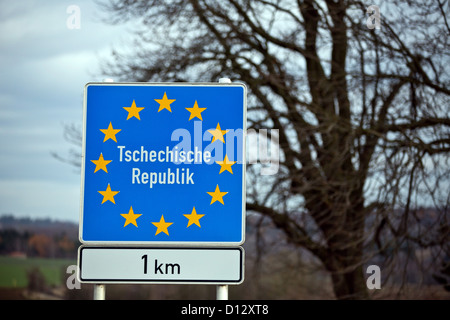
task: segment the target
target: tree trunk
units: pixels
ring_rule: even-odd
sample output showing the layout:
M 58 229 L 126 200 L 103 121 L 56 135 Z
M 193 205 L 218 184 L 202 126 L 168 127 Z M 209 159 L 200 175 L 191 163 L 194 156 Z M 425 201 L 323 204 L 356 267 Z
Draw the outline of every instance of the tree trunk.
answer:
M 337 299 L 345 299 L 349 300 L 362 299 L 367 299 L 369 298 L 366 284 L 363 272 L 363 267 L 360 265 L 346 272 L 335 271 L 331 271 L 331 275 L 333 287 L 334 292 Z M 345 269 L 344 265 L 339 269 Z
M 325 252 L 319 256 L 325 267 L 330 273 L 334 292 L 337 299 L 368 299 L 368 294 L 363 269 L 364 259 L 363 254 L 364 234 L 366 211 L 363 204 L 363 196 L 360 188 L 354 188 L 349 198 L 349 202 L 346 206 L 344 196 L 337 190 L 328 194 L 329 198 L 334 199 L 332 208 L 328 207 L 328 211 L 323 209 L 327 205 L 323 203 L 315 208 L 322 208 L 322 212 L 316 213 L 315 218 L 316 222 L 320 227 L 327 243 Z

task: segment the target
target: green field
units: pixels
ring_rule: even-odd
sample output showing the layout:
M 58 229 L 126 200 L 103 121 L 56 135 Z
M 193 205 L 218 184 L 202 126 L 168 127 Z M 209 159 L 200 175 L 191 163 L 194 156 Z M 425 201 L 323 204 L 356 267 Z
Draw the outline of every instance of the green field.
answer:
M 64 283 L 63 282 L 65 277 L 66 268 L 70 265 L 76 264 L 76 261 L 72 259 L 54 259 L 32 258 L 28 258 L 24 259 L 0 256 L 0 287 L 13 287 L 20 288 L 28 286 L 27 271 L 37 267 L 44 276 L 46 281 L 46 284 L 50 286 L 58 286 Z

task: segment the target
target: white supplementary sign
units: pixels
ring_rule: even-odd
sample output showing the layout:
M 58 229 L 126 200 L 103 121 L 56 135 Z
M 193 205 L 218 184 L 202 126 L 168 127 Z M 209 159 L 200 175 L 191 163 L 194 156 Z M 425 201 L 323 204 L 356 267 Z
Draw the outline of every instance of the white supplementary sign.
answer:
M 119 247 L 90 247 L 81 246 L 79 250 L 78 263 L 80 270 L 78 275 L 80 283 L 172 283 L 185 284 L 189 283 L 208 284 L 241 284 L 244 278 L 243 271 L 244 251 L 242 247 L 228 248 L 161 248 Z

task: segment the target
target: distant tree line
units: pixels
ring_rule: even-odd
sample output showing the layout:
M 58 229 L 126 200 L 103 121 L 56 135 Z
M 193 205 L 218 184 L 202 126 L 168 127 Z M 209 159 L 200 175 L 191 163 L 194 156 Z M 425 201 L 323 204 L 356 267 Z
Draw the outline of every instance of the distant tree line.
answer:
M 0 230 L 0 255 L 24 254 L 28 257 L 57 258 L 75 258 L 77 253 L 77 249 L 79 245 L 77 240 L 71 239 L 65 234 L 51 236 L 41 233 L 33 233 L 28 231 L 22 232 L 12 229 L 7 229 L 5 230 Z
M 0 217 L 0 255 L 25 255 L 29 257 L 58 258 L 75 258 L 77 254 L 77 250 L 79 242 L 76 236 L 76 224 L 63 222 L 56 222 L 49 219 L 39 219 L 35 220 L 28 218 L 17 218 L 11 215 Z

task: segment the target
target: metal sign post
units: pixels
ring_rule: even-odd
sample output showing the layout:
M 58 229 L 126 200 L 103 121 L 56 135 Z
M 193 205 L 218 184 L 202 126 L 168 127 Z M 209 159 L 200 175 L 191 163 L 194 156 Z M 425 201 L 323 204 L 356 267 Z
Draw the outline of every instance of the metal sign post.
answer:
M 218 285 L 216 288 L 216 300 L 228 300 L 228 285 Z
M 105 285 L 101 284 L 95 284 L 94 287 L 94 300 L 105 300 Z

